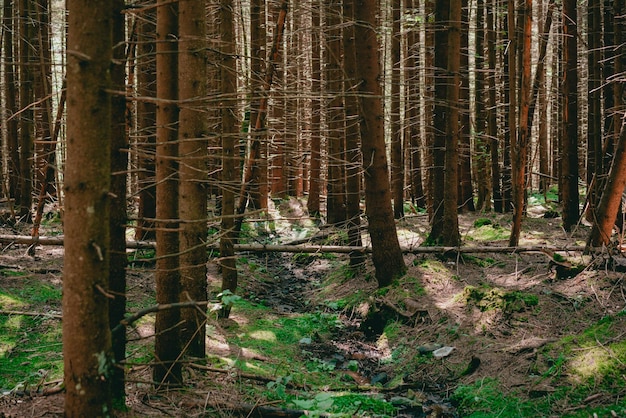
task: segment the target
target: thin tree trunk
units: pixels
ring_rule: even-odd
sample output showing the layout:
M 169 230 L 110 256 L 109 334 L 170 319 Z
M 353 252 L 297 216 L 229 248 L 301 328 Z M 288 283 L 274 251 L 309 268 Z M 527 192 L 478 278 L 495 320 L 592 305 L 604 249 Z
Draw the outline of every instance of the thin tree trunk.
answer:
M 382 90 L 379 84 L 381 77 L 379 45 L 375 29 L 377 25 L 378 4 L 377 0 L 356 0 L 355 19 L 359 24 L 355 27 L 356 51 L 357 61 L 360 65 L 360 84 L 362 121 L 361 126 L 361 144 L 364 168 L 366 213 L 369 221 L 368 228 L 373 250 L 373 261 L 375 268 L 375 274 L 379 287 L 386 286 L 405 272 L 406 268 L 400 248 L 394 222 L 384 138 L 384 125 L 382 97 Z
M 63 281 L 63 340 L 65 396 L 64 417 L 88 417 L 105 416 L 111 414 L 111 390 L 109 376 L 112 371 L 111 334 L 109 324 L 109 303 L 107 299 L 109 288 L 109 242 L 111 102 L 111 97 L 107 92 L 111 87 L 110 67 L 112 59 L 112 8 L 109 1 L 79 0 L 68 0 L 69 20 L 68 44 L 73 46 L 67 54 L 68 75 L 67 110 L 67 156 L 64 174 L 65 206 L 64 228 L 65 246 Z
M 137 140 L 137 163 L 138 167 L 137 182 L 139 203 L 138 204 L 138 218 L 135 230 L 135 239 L 146 240 L 155 238 L 156 198 L 155 164 L 156 122 L 156 105 L 154 101 L 142 100 L 137 103 L 137 123 L 138 127 Z M 156 61 L 155 57 L 156 15 L 155 8 L 149 8 L 141 14 L 138 24 L 137 67 L 137 87 L 138 95 L 144 97 L 156 97 Z
M 436 1 L 435 12 L 434 57 L 434 100 L 433 125 L 434 133 L 431 147 L 432 159 L 432 166 L 430 184 L 432 199 L 433 213 L 431 223 L 431 230 L 428 241 L 432 243 L 438 242 L 443 232 L 444 202 L 444 179 L 445 174 L 446 135 L 447 129 L 446 120 L 448 109 L 447 99 L 449 78 L 447 73 L 448 63 L 448 32 L 446 28 L 449 23 L 449 17 L 450 5 L 449 0 Z M 456 192 L 452 192 L 456 200 Z M 458 188 L 455 183 L 454 188 Z
M 476 22 L 475 43 L 476 47 L 475 64 L 476 69 L 475 76 L 475 118 L 474 161 L 475 167 L 477 190 L 477 203 L 476 207 L 479 211 L 484 212 L 491 210 L 491 191 L 489 187 L 490 182 L 489 149 L 489 141 L 485 131 L 486 125 L 486 120 L 485 97 L 488 93 L 485 89 L 485 70 L 484 65 L 485 59 L 485 52 L 484 45 L 485 35 L 484 24 L 485 26 L 484 15 L 485 7 L 484 0 L 477 0 L 476 9 Z
M 488 64 L 488 72 L 489 76 L 487 80 L 488 88 L 488 108 L 491 109 L 488 113 L 487 118 L 487 130 L 490 143 L 489 149 L 491 160 L 491 183 L 494 208 L 495 212 L 504 212 L 501 182 L 499 156 L 499 148 L 497 117 L 497 97 L 496 80 L 497 76 L 496 61 L 496 21 L 495 14 L 497 9 L 496 5 L 499 0 L 492 0 L 487 8 L 487 42 Z
M 459 160 L 458 151 L 460 142 L 461 128 L 459 123 L 460 115 L 460 69 L 462 14 L 462 0 L 450 0 L 450 9 L 448 43 L 448 73 L 450 78 L 447 87 L 447 97 L 448 111 L 446 115 L 445 166 L 444 181 L 443 188 L 445 192 L 443 204 L 444 208 L 443 219 L 443 230 L 439 241 L 444 245 L 455 246 L 460 244 L 460 236 L 458 226 L 458 213 L 457 209 L 458 195 L 458 170 Z
M 406 31 L 405 48 L 406 53 L 405 78 L 405 143 L 408 143 L 409 151 L 409 163 L 410 169 L 409 178 L 412 203 L 418 208 L 426 208 L 426 199 L 424 194 L 422 170 L 422 144 L 426 141 L 421 139 L 420 119 L 419 115 L 420 109 L 420 93 L 421 89 L 419 69 L 420 55 L 420 43 L 419 28 L 409 26 Z M 405 11 L 416 16 L 419 12 L 413 0 L 405 0 Z
M 272 48 L 269 55 L 263 86 L 263 95 L 260 102 L 259 111 L 257 118 L 252 129 L 252 141 L 244 168 L 243 179 L 236 209 L 235 229 L 238 233 L 241 229 L 245 211 L 249 200 L 251 188 L 255 179 L 259 179 L 259 165 L 260 151 L 262 144 L 258 134 L 265 129 L 265 122 L 268 106 L 268 96 L 272 85 L 275 68 L 278 62 L 287 13 L 288 1 L 283 0 L 280 5 L 278 17 L 274 33 L 274 38 Z
M 6 145 L 8 153 L 7 158 L 8 186 L 8 197 L 10 202 L 17 192 L 19 181 L 18 124 L 18 118 L 13 114 L 18 108 L 17 102 L 16 79 L 16 67 L 11 59 L 5 59 L 4 70 L 5 83 L 3 87 L 5 98 L 5 108 L 12 113 L 7 114 L 7 119 L 4 121 L 7 135 Z M 2 33 L 3 41 L 3 51 L 5 57 L 13 57 L 13 46 L 14 40 L 13 33 L 15 29 L 13 16 L 14 10 L 13 2 L 5 1 L 3 5 L 3 28 Z
M 233 246 L 236 240 L 235 223 L 235 192 L 238 186 L 239 174 L 236 147 L 238 140 L 238 132 L 236 115 L 237 83 L 235 67 L 235 46 L 233 40 L 233 0 L 221 0 L 219 20 L 220 21 L 221 59 L 220 73 L 221 87 L 220 91 L 222 98 L 220 107 L 221 115 L 222 176 L 221 188 L 222 202 L 220 248 L 220 264 L 222 275 L 222 292 L 227 290 L 234 294 L 237 288 L 238 276 L 236 266 L 236 260 Z M 229 317 L 231 306 L 225 305 L 220 314 L 223 317 Z
M 577 55 L 577 39 L 578 35 L 577 24 L 577 0 L 564 0 L 563 7 L 563 32 L 564 36 L 563 61 L 564 65 L 563 74 L 563 140 L 561 150 L 561 158 L 560 189 L 562 193 L 562 204 L 563 208 L 562 215 L 564 230 L 569 231 L 578 223 L 579 217 L 578 168 L 578 106 L 577 101 L 578 77 L 577 68 L 578 64 Z
M 362 161 L 360 149 L 360 134 L 358 101 L 356 95 L 358 91 L 358 63 L 356 59 L 356 48 L 354 11 L 352 2 L 345 2 L 343 12 L 345 21 L 343 27 L 344 57 L 344 69 L 345 75 L 344 86 L 345 96 L 344 96 L 346 123 L 345 131 L 346 135 L 346 207 L 348 234 L 348 242 L 350 246 L 362 246 L 361 231 L 361 211 L 360 207 L 361 197 L 361 175 Z M 362 266 L 365 261 L 365 254 L 354 250 L 350 255 L 350 266 Z
M 315 218 L 319 216 L 320 212 L 320 193 L 321 189 L 320 166 L 320 148 L 321 102 L 320 98 L 321 86 L 320 80 L 321 76 L 320 61 L 320 1 L 314 0 L 312 2 L 311 49 L 311 126 L 310 149 L 309 174 L 309 194 L 307 202 L 307 208 L 310 216 Z
M 156 177 L 157 182 L 156 233 L 156 268 L 155 275 L 157 304 L 178 303 L 180 291 L 178 213 L 178 165 L 176 161 L 178 153 L 178 141 L 177 124 L 178 120 L 177 93 L 177 40 L 178 34 L 177 3 L 165 3 L 157 7 L 157 43 L 156 53 L 157 65 L 157 103 L 156 116 L 157 120 Z M 156 313 L 155 324 L 155 351 L 156 363 L 153 370 L 153 377 L 158 389 L 181 386 L 183 381 L 180 359 L 181 347 L 179 331 L 180 311 L 176 309 Z
M 525 5 L 523 11 L 523 19 L 521 77 L 519 123 L 519 130 L 516 136 L 512 136 L 513 140 L 511 144 L 512 154 L 513 218 L 509 243 L 510 246 L 518 246 L 521 230 L 521 222 L 524 214 L 527 156 L 530 139 L 529 112 L 531 88 L 531 45 L 532 23 L 532 0 L 525 0 Z
M 345 162 L 343 158 L 345 147 L 345 118 L 343 98 L 343 81 L 341 29 L 341 3 L 337 0 L 327 0 L 325 4 L 325 13 L 326 21 L 324 66 L 325 70 L 325 95 L 328 99 L 325 102 L 327 133 L 326 137 L 327 151 L 327 223 L 341 225 L 346 219 L 345 178 Z
M 116 95 L 111 98 L 111 155 L 110 159 L 111 187 L 109 230 L 110 242 L 109 291 L 115 297 L 109 300 L 109 321 L 112 328 L 124 319 L 126 312 L 126 278 L 127 256 L 126 252 L 127 198 L 128 142 L 126 120 L 126 96 Z M 113 13 L 112 43 L 114 44 L 111 71 L 112 90 L 124 91 L 126 82 L 125 61 L 125 27 L 124 0 L 113 0 L 111 6 Z M 126 357 L 126 336 L 125 332 L 112 333 L 112 346 L 115 364 L 111 381 L 112 395 L 117 404 L 124 405 L 125 393 L 125 374 L 123 363 Z
M 470 115 L 470 88 L 469 65 L 469 13 L 467 5 L 468 1 L 464 0 L 462 2 L 460 38 L 460 56 L 459 76 L 460 88 L 458 104 L 459 108 L 459 142 L 457 155 L 459 160 L 458 169 L 458 202 L 457 206 L 460 211 L 475 211 L 473 187 L 472 182 L 472 168 L 471 163 L 472 157 Z
M 392 0 L 392 13 L 391 54 L 392 64 L 391 87 L 391 132 L 392 136 L 391 143 L 391 184 L 393 200 L 394 218 L 397 219 L 404 217 L 404 153 L 402 141 L 402 128 L 400 110 L 401 99 L 400 95 L 401 71 L 401 0 Z
M 19 0 L 20 27 L 19 50 L 19 100 L 21 112 L 19 120 L 19 185 L 15 198 L 17 215 L 24 218 L 26 222 L 30 222 L 30 214 L 32 203 L 33 177 L 33 169 L 32 160 L 34 149 L 34 116 L 33 103 L 34 99 L 33 88 L 34 77 L 33 73 L 34 55 L 32 47 L 38 43 L 34 36 L 30 20 L 33 19 L 32 12 L 33 0 Z

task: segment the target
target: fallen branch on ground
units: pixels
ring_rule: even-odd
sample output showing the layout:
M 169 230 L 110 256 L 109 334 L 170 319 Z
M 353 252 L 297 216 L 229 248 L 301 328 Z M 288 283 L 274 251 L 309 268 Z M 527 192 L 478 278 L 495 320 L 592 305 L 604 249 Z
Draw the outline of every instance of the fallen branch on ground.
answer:
M 62 319 L 62 315 L 58 314 L 45 313 L 37 312 L 17 311 L 9 310 L 1 310 L 0 315 L 21 315 L 25 316 L 42 317 L 47 317 L 57 319 Z
M 523 246 L 514 247 L 510 246 L 479 246 L 445 247 L 441 246 L 425 247 L 417 246 L 402 247 L 402 252 L 408 254 L 459 254 L 482 253 L 513 253 L 554 251 L 565 252 L 569 251 L 578 252 L 585 250 L 585 246 L 568 246 L 558 247 L 553 245 Z M 353 252 L 372 253 L 371 247 L 360 247 L 333 245 L 299 245 L 263 244 L 235 244 L 235 251 L 242 252 L 273 252 L 296 253 L 349 253 Z M 34 244 L 58 246 L 63 246 L 63 236 L 55 237 L 40 237 L 34 238 L 29 236 L 9 235 L 0 235 L 0 243 L 32 245 Z M 129 249 L 155 249 L 155 243 L 150 241 L 127 241 L 125 246 Z M 219 250 L 219 243 L 211 243 L 206 245 L 207 249 Z

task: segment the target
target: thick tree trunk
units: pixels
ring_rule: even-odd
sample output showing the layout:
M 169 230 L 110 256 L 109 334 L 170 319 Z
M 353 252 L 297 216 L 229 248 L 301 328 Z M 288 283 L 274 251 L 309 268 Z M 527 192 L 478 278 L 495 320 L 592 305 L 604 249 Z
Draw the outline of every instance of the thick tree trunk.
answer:
M 112 58 L 112 8 L 109 1 L 68 0 L 69 14 L 68 45 L 72 46 L 67 55 L 68 74 L 67 109 L 67 155 L 64 175 L 65 207 L 64 225 L 65 247 L 63 282 L 63 331 L 65 410 L 65 417 L 102 417 L 111 415 L 111 392 L 109 376 L 112 371 L 111 336 L 108 313 L 109 269 L 109 240 L 111 99 L 107 92 L 111 87 L 110 67 Z
M 177 3 L 165 3 L 157 7 L 157 46 L 156 50 L 157 68 L 157 133 L 156 164 L 157 195 L 156 268 L 155 275 L 157 304 L 178 303 L 180 290 L 178 216 L 178 165 L 176 161 L 178 153 L 178 141 L 177 126 L 178 118 L 177 95 L 177 40 L 178 34 Z M 181 349 L 179 330 L 180 311 L 176 309 L 156 313 L 155 325 L 155 351 L 156 363 L 153 370 L 153 377 L 158 389 L 182 385 L 182 373 L 180 361 Z
M 364 170 L 366 211 L 369 221 L 368 228 L 373 250 L 373 262 L 376 270 L 375 275 L 380 287 L 388 285 L 404 273 L 406 269 L 398 241 L 393 214 L 384 139 L 384 123 L 381 87 L 379 83 L 381 78 L 379 45 L 375 28 L 377 27 L 378 2 L 374 0 L 356 0 L 355 5 L 355 20 L 360 23 L 355 28 L 357 61 L 360 65 L 360 84 L 362 120 L 361 135 Z
M 179 243 L 180 285 L 180 301 L 207 300 L 207 253 L 204 247 L 208 236 L 207 217 L 207 208 L 206 169 L 208 157 L 208 144 L 204 111 L 207 97 L 206 76 L 207 60 L 205 55 L 206 41 L 205 0 L 187 0 L 179 3 L 178 97 L 179 101 L 179 128 L 178 132 L 179 146 L 179 204 L 180 232 Z M 182 309 L 181 314 L 182 325 L 181 332 L 181 343 L 186 349 L 186 354 L 197 357 L 205 358 L 206 315 L 196 309 Z

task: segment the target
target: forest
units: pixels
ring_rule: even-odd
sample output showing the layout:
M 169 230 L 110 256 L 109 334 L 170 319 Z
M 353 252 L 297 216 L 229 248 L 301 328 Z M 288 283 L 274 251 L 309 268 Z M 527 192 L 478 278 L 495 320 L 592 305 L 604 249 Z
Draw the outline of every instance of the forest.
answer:
M 622 252 L 626 198 L 626 121 L 624 87 L 626 5 L 623 1 L 527 0 L 2 0 L 0 52 L 0 417 L 204 416 L 209 417 L 447 417 L 626 416 L 626 261 Z

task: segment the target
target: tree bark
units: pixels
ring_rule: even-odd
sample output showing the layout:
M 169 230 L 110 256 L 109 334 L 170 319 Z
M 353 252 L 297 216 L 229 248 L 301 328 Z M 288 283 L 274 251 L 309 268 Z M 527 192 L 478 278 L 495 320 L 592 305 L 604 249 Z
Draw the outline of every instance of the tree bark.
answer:
M 327 0 L 325 4 L 326 23 L 325 28 L 325 53 L 324 57 L 325 81 L 325 106 L 327 129 L 326 141 L 327 145 L 327 223 L 341 225 L 346 221 L 345 174 L 345 162 L 343 156 L 345 148 L 345 118 L 343 96 L 343 84 L 341 20 L 342 11 L 341 4 L 338 0 Z
M 442 223 L 443 227 L 439 242 L 444 245 L 456 246 L 460 244 L 460 236 L 458 226 L 458 211 L 459 157 L 458 153 L 462 128 L 459 123 L 460 115 L 460 90 L 461 86 L 460 71 L 462 12 L 462 0 L 450 0 L 450 8 L 448 42 L 448 58 L 447 62 L 448 68 L 447 103 L 448 109 L 446 117 L 445 161 L 444 184 L 445 195 L 443 202 L 444 211 Z
M 205 0 L 187 0 L 179 3 L 178 90 L 179 107 L 178 152 L 180 161 L 179 170 L 179 202 L 180 234 L 179 238 L 180 294 L 180 301 L 207 300 L 207 266 L 208 256 L 204 246 L 208 236 L 207 215 L 207 207 L 206 170 L 208 158 L 208 144 L 204 111 L 207 99 L 206 74 L 207 62 L 206 51 L 206 41 Z M 206 314 L 195 309 L 182 309 L 181 314 L 182 325 L 181 332 L 181 343 L 186 349 L 185 353 L 195 357 L 205 357 Z
M 233 246 L 236 240 L 234 216 L 235 216 L 235 191 L 239 185 L 239 174 L 237 160 L 236 145 L 238 141 L 238 134 L 236 114 L 237 87 L 234 39 L 233 18 L 233 0 L 220 0 L 220 33 L 222 58 L 220 67 L 221 93 L 222 100 L 220 105 L 221 117 L 222 173 L 222 202 L 220 248 L 220 264 L 222 275 L 222 291 L 228 290 L 234 294 L 237 288 L 238 277 L 236 266 L 236 260 Z M 230 306 L 225 306 L 221 313 L 221 317 L 228 317 L 230 313 Z
M 357 60 L 360 64 L 360 96 L 362 114 L 361 133 L 362 149 L 364 168 L 366 213 L 369 220 L 368 228 L 373 249 L 373 262 L 376 270 L 375 274 L 379 287 L 386 286 L 404 273 L 406 269 L 400 248 L 394 223 L 384 138 L 384 124 L 381 87 L 379 83 L 381 76 L 379 47 L 376 30 L 377 24 L 378 2 L 374 0 L 356 0 L 355 17 L 358 24 L 355 29 L 357 46 L 356 51 Z
M 345 105 L 346 159 L 346 207 L 348 234 L 348 245 L 357 247 L 362 245 L 361 232 L 361 213 L 360 204 L 362 195 L 361 190 L 361 175 L 362 161 L 360 149 L 360 132 L 358 102 L 356 95 L 358 91 L 358 63 L 356 59 L 356 48 L 355 27 L 353 2 L 345 2 L 343 11 L 344 19 L 343 31 L 344 53 L 344 71 L 345 75 L 344 86 L 345 95 L 344 100 Z M 350 266 L 362 266 L 365 260 L 364 254 L 354 250 L 350 255 Z
M 626 118 L 624 116 L 617 146 L 610 169 L 606 184 L 599 202 L 590 234 L 587 241 L 587 252 L 592 247 L 600 247 L 609 243 L 616 217 L 620 207 L 621 201 L 626 184 Z
M 156 197 L 155 164 L 156 122 L 156 106 L 155 102 L 142 100 L 137 102 L 137 123 L 138 127 L 137 138 L 137 163 L 139 170 L 137 176 L 138 202 L 137 226 L 135 230 L 135 239 L 140 240 L 155 239 Z M 137 91 L 139 96 L 148 97 L 156 97 L 156 61 L 155 57 L 156 13 L 154 8 L 149 8 L 143 12 L 138 22 L 138 28 L 137 63 L 136 67 Z
M 400 93 L 402 63 L 401 58 L 401 0 L 392 0 L 392 10 L 391 57 L 392 61 L 391 88 L 391 107 L 390 111 L 391 121 L 391 184 L 393 201 L 394 219 L 404 218 L 404 153 L 401 118 L 400 111 L 401 98 Z
M 156 51 L 157 67 L 157 104 L 156 114 L 157 122 L 156 175 L 157 184 L 156 230 L 156 270 L 155 274 L 157 303 L 162 304 L 178 302 L 180 290 L 178 214 L 178 165 L 176 161 L 178 153 L 178 141 L 177 124 L 178 120 L 177 93 L 177 73 L 178 3 L 165 3 L 157 6 L 157 47 Z M 155 324 L 155 351 L 156 363 L 153 370 L 153 377 L 158 390 L 182 385 L 182 373 L 180 361 L 181 348 L 178 324 L 180 320 L 180 310 L 157 312 Z
M 112 56 L 112 7 L 109 1 L 68 0 L 69 22 L 67 63 L 68 67 L 67 108 L 67 155 L 64 175 L 65 213 L 64 221 L 65 247 L 63 281 L 63 328 L 65 411 L 65 417 L 101 417 L 111 415 L 111 390 L 109 376 L 112 371 L 111 334 L 109 324 L 109 305 L 106 295 L 109 289 L 109 232 L 111 125 L 111 98 L 107 92 L 111 86 L 110 68 Z
M 433 118 L 432 122 L 434 131 L 431 149 L 432 158 L 430 182 L 430 193 L 432 197 L 432 211 L 431 230 L 428 241 L 434 243 L 438 242 L 443 232 L 444 204 L 444 189 L 445 173 L 445 154 L 447 125 L 446 125 L 448 106 L 447 98 L 449 81 L 447 72 L 448 64 L 448 33 L 447 28 L 449 24 L 450 0 L 436 1 L 435 9 L 434 44 L 434 93 Z M 457 195 L 453 191 L 455 200 Z
M 529 112 L 531 88 L 531 49 L 532 15 L 532 0 L 525 0 L 523 12 L 522 54 L 521 73 L 519 121 L 519 131 L 512 139 L 511 145 L 512 155 L 513 218 L 509 246 L 518 246 L 521 230 L 521 223 L 524 212 L 526 185 L 526 170 L 528 146 L 530 139 Z
M 577 39 L 578 35 L 577 24 L 577 0 L 563 0 L 563 33 L 564 37 L 563 58 L 564 67 L 563 72 L 563 140 L 561 150 L 561 157 L 560 188 L 562 195 L 562 218 L 565 231 L 570 231 L 579 221 L 578 164 L 578 111 L 577 94 L 578 74 Z
M 320 131 L 321 119 L 321 101 L 320 94 L 321 90 L 320 41 L 320 8 L 319 1 L 313 1 L 312 13 L 311 44 L 311 125 L 310 148 L 309 173 L 309 193 L 307 201 L 307 209 L 310 216 L 315 218 L 319 216 L 320 212 L 320 196 L 321 186 L 320 169 L 321 165 L 320 154 L 321 150 L 320 145 L 321 135 Z
M 127 198 L 128 142 L 126 120 L 126 96 L 116 95 L 111 98 L 111 155 L 110 159 L 111 187 L 109 230 L 110 234 L 110 250 L 109 289 L 114 298 L 109 301 L 109 322 L 112 327 L 125 318 L 126 308 L 126 278 L 127 256 L 126 252 Z M 121 91 L 125 89 L 126 80 L 125 61 L 125 27 L 124 0 L 113 0 L 111 4 L 113 19 L 112 42 L 114 46 L 111 73 L 112 89 Z M 124 405 L 125 393 L 125 373 L 123 363 L 126 357 L 126 334 L 122 332 L 112 333 L 112 345 L 114 360 L 116 364 L 111 379 L 112 395 L 116 405 Z

